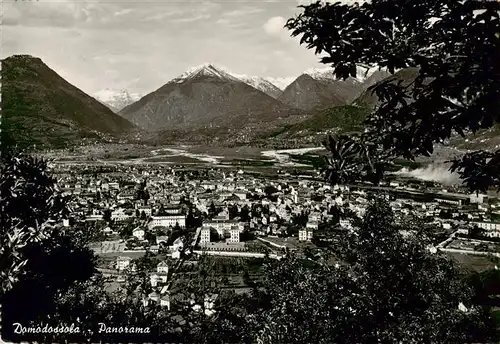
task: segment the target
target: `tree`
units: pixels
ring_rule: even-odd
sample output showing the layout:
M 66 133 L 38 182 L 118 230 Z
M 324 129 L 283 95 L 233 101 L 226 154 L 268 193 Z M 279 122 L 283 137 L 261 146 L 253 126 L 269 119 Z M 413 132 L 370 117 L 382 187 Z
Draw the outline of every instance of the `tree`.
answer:
M 158 212 L 158 216 L 164 216 L 166 215 L 166 211 L 164 206 L 165 205 L 161 204 L 159 209 Z
M 271 185 L 269 185 L 265 187 L 264 192 L 268 198 L 269 197 L 270 197 L 276 193 L 280 191 L 275 187 Z
M 139 184 L 136 195 L 136 200 L 139 200 L 144 201 L 145 205 L 146 204 L 150 197 L 149 193 L 146 189 L 147 181 L 145 180 L 140 183 Z
M 241 210 L 240 213 L 240 218 L 242 222 L 249 222 L 250 220 L 250 210 L 248 206 L 249 205 L 244 205 Z
M 72 233 L 74 242 L 79 242 L 80 246 L 84 247 L 91 243 L 105 240 L 105 236 L 103 232 L 105 226 L 101 223 L 96 221 L 94 222 L 78 222 L 72 225 Z
M 0 237 L 2 241 L 0 248 L 2 287 L 0 295 L 3 328 L 2 335 L 3 339 L 20 339 L 14 336 L 12 324 L 16 322 L 27 325 L 33 322 L 47 322 L 57 309 L 59 297 L 67 292 L 76 283 L 88 281 L 95 272 L 95 262 L 93 254 L 86 246 L 89 242 L 78 233 L 78 228 L 68 229 L 57 225 L 68 215 L 67 202 L 55 189 L 56 180 L 48 173 L 48 161 L 21 154 L 19 155 L 2 155 L 0 170 L 0 203 L 2 208 L 0 212 Z M 69 324 L 66 320 L 60 324 Z
M 470 229 L 469 228 L 468 235 L 472 238 L 476 238 L 483 237 L 485 232 L 483 228 L 481 228 L 476 225 L 475 226 Z
M 233 204 L 230 208 L 229 206 L 229 217 L 230 219 L 234 219 L 235 217 L 239 216 L 239 210 L 237 205 Z
M 197 228 L 201 226 L 203 221 L 201 215 L 201 213 L 194 208 L 189 208 L 188 215 L 187 213 L 185 224 L 186 224 L 186 228 L 190 229 Z
M 217 210 L 215 205 L 213 201 L 212 201 L 209 207 L 208 212 L 209 217 L 212 218 L 217 215 Z
M 135 261 L 136 265 L 136 272 L 129 272 L 126 287 L 128 295 L 132 296 L 137 292 L 138 288 L 140 296 L 146 297 L 152 290 L 150 282 L 150 273 L 154 271 L 160 261 L 157 255 L 148 250 L 145 255 Z
M 364 133 L 327 140 L 326 145 L 335 159 L 329 159 L 328 176 L 334 184 L 366 178 L 376 183 L 382 176 L 382 172 L 396 156 L 412 160 L 421 155 L 428 156 L 433 153 L 433 147 L 457 135 L 464 136 L 494 127 L 499 123 L 500 93 L 500 36 L 499 1 L 489 1 L 373 0 L 362 4 L 343 5 L 339 2 L 333 3 L 317 2 L 303 7 L 303 12 L 288 21 L 286 26 L 294 36 L 301 36 L 300 42 L 323 56 L 320 62 L 332 65 L 337 79 L 356 75 L 356 65 L 378 66 L 394 73 L 401 68 L 412 68 L 413 75 L 407 83 L 392 77 L 369 88 L 378 96 L 380 103 L 366 120 L 366 129 Z M 500 188 L 500 151 L 493 152 L 479 151 L 467 153 L 460 159 L 454 160 L 450 170 L 458 172 L 466 185 L 473 191 L 485 191 L 489 186 Z
M 111 209 L 105 209 L 103 212 L 103 220 L 109 223 L 112 221 L 112 214 Z
M 102 196 L 101 191 L 98 190 L 95 195 L 95 198 L 94 198 L 96 202 L 100 202 L 102 198 Z
M 0 296 L 11 288 L 13 284 L 23 272 L 23 268 L 28 261 L 24 251 L 32 244 L 48 238 L 56 231 L 51 224 L 50 220 L 57 221 L 68 215 L 68 210 L 65 205 L 67 200 L 55 192 L 55 179 L 47 173 L 48 161 L 22 154 L 18 155 L 5 154 L 1 156 L 0 165 L 0 270 L 1 285 Z
M 416 228 L 395 224 L 393 215 L 389 205 L 383 201 L 376 201 L 368 208 L 364 217 L 354 219 L 355 230 L 347 234 L 345 240 L 329 247 L 323 257 L 316 261 L 304 260 L 290 254 L 284 260 L 270 263 L 266 267 L 265 279 L 258 297 L 262 306 L 256 315 L 255 327 L 257 340 L 263 343 L 412 343 L 447 343 L 470 342 L 477 339 L 477 329 L 486 326 L 481 308 L 474 305 L 474 293 L 466 281 L 464 273 L 450 259 L 428 247 L 429 240 Z M 412 232 L 407 238 L 401 234 L 401 228 Z
M 309 215 L 307 212 L 303 211 L 298 215 L 295 215 L 295 213 L 292 217 L 292 223 L 300 227 L 305 227 L 308 221 L 308 217 Z

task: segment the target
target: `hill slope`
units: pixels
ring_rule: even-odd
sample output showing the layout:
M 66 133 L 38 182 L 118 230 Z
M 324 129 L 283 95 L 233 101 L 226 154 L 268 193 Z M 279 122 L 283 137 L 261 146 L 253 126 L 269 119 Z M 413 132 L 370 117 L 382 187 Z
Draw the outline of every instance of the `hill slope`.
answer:
M 3 60 L 2 69 L 2 147 L 12 146 L 46 148 L 63 148 L 86 140 L 100 141 L 121 135 L 134 129 L 134 125 L 125 119 L 115 114 L 111 110 L 66 81 L 51 69 L 38 58 L 26 55 L 16 55 Z
M 289 85 L 285 89 L 278 99 L 286 105 L 308 111 L 313 110 L 322 109 L 338 105 L 343 105 L 350 102 L 350 97 L 356 95 L 357 91 L 354 90 L 356 86 L 354 84 L 350 85 L 345 82 L 329 80 L 318 80 L 307 74 L 302 74 Z
M 388 76 L 384 78 L 386 72 L 381 72 L 382 74 L 375 75 L 375 72 L 372 76 L 378 77 L 378 80 L 370 80 L 370 83 L 373 85 L 379 82 L 384 81 L 393 81 L 396 83 L 402 81 L 403 85 L 406 86 L 410 84 L 418 75 L 418 68 L 406 68 L 397 72 L 393 75 Z M 372 108 L 379 104 L 378 98 L 376 94 L 369 90 L 365 90 L 353 103 L 358 105 L 367 107 Z
M 370 112 L 368 108 L 351 105 L 342 105 L 318 111 L 310 117 L 298 123 L 286 126 L 261 139 L 264 141 L 272 142 L 273 147 L 279 143 L 283 143 L 285 147 L 299 147 L 306 144 L 316 144 L 320 142 L 324 139 L 326 134 L 332 134 L 338 132 L 348 132 L 359 131 L 363 129 L 363 123 Z

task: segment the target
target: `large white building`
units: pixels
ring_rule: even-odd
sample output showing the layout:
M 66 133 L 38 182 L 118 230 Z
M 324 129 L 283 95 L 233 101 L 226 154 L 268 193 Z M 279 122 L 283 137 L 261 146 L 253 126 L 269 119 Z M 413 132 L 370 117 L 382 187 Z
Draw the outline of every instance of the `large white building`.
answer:
M 117 270 L 123 270 L 130 266 L 130 264 L 132 260 L 133 259 L 127 256 L 119 256 L 118 258 L 117 256 L 117 261 L 116 266 Z
M 471 193 L 469 200 L 470 198 L 470 203 L 475 203 L 479 204 L 484 203 L 484 201 L 487 196 L 483 194 L 479 194 L 473 193 L 472 195 Z
M 152 216 L 151 220 L 148 225 L 150 229 L 158 226 L 165 227 L 175 227 L 178 223 L 181 228 L 185 228 L 185 224 L 186 216 L 184 215 L 170 215 L 166 216 Z
M 436 198 L 436 201 L 439 203 L 443 203 L 459 206 L 463 205 L 462 204 L 462 200 L 460 199 L 448 199 Z
M 125 213 L 123 209 L 117 209 L 111 212 L 111 219 L 117 221 L 124 221 L 132 217 L 132 216 Z
M 204 227 L 206 226 L 202 227 L 200 234 L 200 244 L 203 244 L 210 243 L 210 227 Z
M 239 243 L 240 241 L 240 229 L 237 227 L 235 226 L 231 228 L 229 232 L 230 232 L 229 244 L 230 243 Z
M 319 228 L 319 223 L 316 221 L 308 221 L 306 225 L 306 228 L 312 230 L 314 230 Z
M 299 230 L 299 241 L 311 241 L 313 237 L 313 230 L 310 228 L 304 228 Z
M 500 237 L 500 223 L 486 222 L 471 222 L 471 225 L 485 230 L 485 235 L 491 237 Z
M 216 217 L 210 221 L 209 221 L 204 224 L 205 226 L 214 228 L 218 233 L 219 237 L 223 237 L 225 232 L 229 231 L 232 227 L 240 225 L 237 221 L 225 219 L 217 217 Z
M 138 239 L 139 240 L 144 240 L 145 234 L 144 228 L 138 227 L 133 230 L 132 235 Z
M 151 285 L 154 287 L 158 286 L 158 283 L 163 284 L 167 283 L 169 267 L 168 268 L 168 263 L 165 261 L 161 261 L 157 266 L 157 270 L 156 272 L 151 274 L 150 277 Z

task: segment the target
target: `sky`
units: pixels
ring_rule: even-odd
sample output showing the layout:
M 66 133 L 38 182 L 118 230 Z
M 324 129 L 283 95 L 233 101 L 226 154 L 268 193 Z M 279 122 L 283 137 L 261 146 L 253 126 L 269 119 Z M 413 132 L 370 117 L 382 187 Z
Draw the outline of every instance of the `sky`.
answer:
M 286 20 L 301 12 L 298 4 L 307 4 L 308 0 L 254 0 L 250 1 L 224 0 L 215 1 L 169 0 L 104 1 L 60 0 L 17 1 L 5 0 L 3 6 L 2 43 L 1 58 L 16 54 L 27 54 L 41 58 L 47 65 L 68 81 L 92 96 L 105 89 L 125 89 L 131 93 L 146 94 L 153 91 L 191 67 L 209 62 L 225 68 L 234 73 L 280 78 L 297 76 L 308 68 L 324 68 L 312 51 L 299 44 L 298 38 L 290 38 L 290 32 L 283 28 Z

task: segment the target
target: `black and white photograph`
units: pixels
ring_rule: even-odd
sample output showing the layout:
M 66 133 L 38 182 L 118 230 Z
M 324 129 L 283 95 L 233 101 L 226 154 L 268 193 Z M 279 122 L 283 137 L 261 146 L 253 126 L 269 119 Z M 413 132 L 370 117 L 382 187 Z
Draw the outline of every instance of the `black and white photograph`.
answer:
M 0 343 L 164 343 L 187 344 L 500 344 L 500 0 L 4 0 L 0 2 L 1 117 L 0 126 Z

